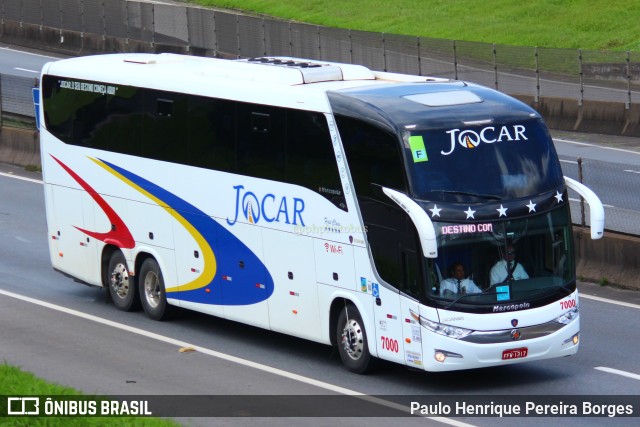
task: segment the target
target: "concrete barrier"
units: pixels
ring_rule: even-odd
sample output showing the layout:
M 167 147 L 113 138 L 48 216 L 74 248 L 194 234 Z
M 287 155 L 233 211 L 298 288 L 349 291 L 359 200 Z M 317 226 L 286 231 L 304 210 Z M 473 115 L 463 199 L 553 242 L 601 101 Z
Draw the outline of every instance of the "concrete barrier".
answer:
M 533 96 L 516 95 L 514 96 L 538 111 L 544 118 L 549 128 L 553 129 L 587 133 L 594 133 L 635 137 L 640 137 L 640 104 L 631 104 L 628 109 L 624 103 L 615 102 L 584 100 L 581 105 L 578 100 L 561 98 L 542 97 L 536 102 Z
M 576 267 L 578 278 L 584 280 L 605 285 L 613 285 L 629 289 L 640 290 L 640 241 L 640 237 L 620 234 L 606 231 L 602 240 L 591 240 L 589 228 L 574 227 L 574 239 L 576 254 Z
M 177 53 L 204 56 L 215 56 L 215 52 L 207 49 L 165 44 L 84 33 L 48 27 L 42 27 L 32 24 L 6 21 L 0 34 L 0 40 L 5 43 L 72 56 L 129 52 L 144 53 Z
M 39 134 L 37 130 L 7 127 L 2 127 L 0 130 L 0 162 L 8 163 L 23 166 L 29 166 L 31 165 L 40 167 L 41 163 L 40 151 Z

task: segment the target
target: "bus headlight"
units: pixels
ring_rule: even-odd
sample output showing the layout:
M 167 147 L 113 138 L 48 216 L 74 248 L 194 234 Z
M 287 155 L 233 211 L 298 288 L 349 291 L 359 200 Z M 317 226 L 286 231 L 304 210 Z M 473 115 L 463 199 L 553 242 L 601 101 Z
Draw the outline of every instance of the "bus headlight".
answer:
M 422 316 L 416 315 L 418 314 L 412 311 L 411 310 L 411 314 L 414 319 L 419 321 L 422 326 L 431 331 L 439 334 L 445 336 L 455 339 L 461 339 L 467 336 L 473 332 L 473 330 L 471 330 L 455 326 L 444 324 L 434 321 L 428 319 Z
M 578 307 L 575 307 L 568 311 L 562 314 L 562 315 L 555 319 L 556 322 L 564 324 L 568 324 L 575 320 L 579 315 L 579 311 Z

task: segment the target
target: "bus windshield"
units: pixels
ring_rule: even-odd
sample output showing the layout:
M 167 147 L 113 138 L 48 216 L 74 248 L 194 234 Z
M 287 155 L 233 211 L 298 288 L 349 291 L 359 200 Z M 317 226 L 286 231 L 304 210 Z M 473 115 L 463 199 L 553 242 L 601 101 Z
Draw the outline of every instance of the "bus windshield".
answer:
M 464 307 L 493 305 L 502 303 L 523 304 L 522 308 L 532 308 L 569 294 L 575 289 L 575 273 L 569 207 L 566 203 L 553 210 L 539 215 L 521 219 L 465 224 L 442 222 L 435 222 L 439 254 L 434 267 L 435 273 L 430 298 L 438 304 L 464 311 Z
M 469 201 L 481 202 L 506 198 L 517 198 L 549 191 L 563 184 L 561 169 L 548 130 L 538 118 L 516 122 L 500 124 L 489 122 L 479 125 L 447 129 L 406 131 L 403 135 L 411 188 L 414 197 L 418 199 L 444 202 Z

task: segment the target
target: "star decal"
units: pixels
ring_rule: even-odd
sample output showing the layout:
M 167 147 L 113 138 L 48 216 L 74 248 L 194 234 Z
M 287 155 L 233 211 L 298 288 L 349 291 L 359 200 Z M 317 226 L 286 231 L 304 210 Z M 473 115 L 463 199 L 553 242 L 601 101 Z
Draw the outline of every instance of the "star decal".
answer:
M 463 211 L 465 212 L 467 216 L 466 219 L 475 219 L 474 216 L 474 215 L 476 211 L 472 210 L 471 210 L 470 206 L 469 206 L 467 211 Z
M 557 191 L 557 193 L 554 197 L 557 199 L 558 203 L 562 202 L 563 200 L 562 194 Z
M 437 208 L 437 206 L 438 205 L 434 204 L 434 208 L 430 209 L 429 209 L 432 213 L 432 217 L 436 217 L 436 216 L 440 217 L 440 211 L 442 210 L 441 208 Z
M 508 209 L 509 208 L 504 208 L 502 204 L 501 204 L 499 209 L 495 209 L 499 212 L 499 217 L 503 216 L 507 217 L 506 212 Z
M 526 205 L 529 209 L 529 213 L 534 212 L 536 212 L 536 208 L 535 210 L 536 204 L 532 203 L 532 201 L 530 200 L 528 205 Z

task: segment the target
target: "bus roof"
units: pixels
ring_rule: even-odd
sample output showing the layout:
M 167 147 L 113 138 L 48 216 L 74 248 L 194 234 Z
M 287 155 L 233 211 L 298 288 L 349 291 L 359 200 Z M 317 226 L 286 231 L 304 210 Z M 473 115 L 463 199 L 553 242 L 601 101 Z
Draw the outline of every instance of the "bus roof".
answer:
M 463 128 L 486 123 L 515 122 L 540 117 L 539 113 L 524 103 L 501 92 L 476 84 L 459 81 L 446 81 L 433 84 L 408 83 L 346 88 L 342 90 L 328 92 L 332 112 L 351 117 L 364 118 L 386 127 L 393 132 L 405 130 L 424 129 Z
M 126 53 L 78 57 L 50 63 L 43 68 L 43 74 L 107 83 L 149 88 L 258 103 L 326 112 L 330 112 L 325 92 L 395 82 L 447 81 L 442 79 L 372 71 L 364 66 L 286 57 L 267 57 L 232 60 L 173 54 Z
M 399 127 L 459 126 L 475 120 L 502 119 L 514 119 L 537 116 L 534 110 L 522 103 L 497 91 L 473 84 L 445 79 L 374 71 L 359 65 L 285 57 L 266 57 L 232 60 L 165 53 L 159 54 L 126 53 L 78 57 L 50 63 L 43 68 L 44 74 L 116 85 L 127 85 L 269 105 L 315 111 L 368 117 L 395 130 Z

